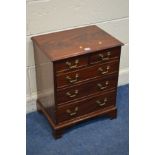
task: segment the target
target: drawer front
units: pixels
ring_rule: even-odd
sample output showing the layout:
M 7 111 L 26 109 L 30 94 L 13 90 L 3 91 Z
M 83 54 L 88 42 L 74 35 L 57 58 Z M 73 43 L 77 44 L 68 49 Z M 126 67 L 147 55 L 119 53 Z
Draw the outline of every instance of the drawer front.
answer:
M 56 82 L 57 82 L 57 86 L 58 88 L 66 86 L 71 86 L 73 85 L 81 82 L 84 81 L 96 78 L 96 77 L 100 77 L 106 75 L 114 73 L 117 73 L 119 68 L 119 61 L 117 60 L 115 61 L 113 61 L 102 64 L 89 67 L 87 67 L 83 69 L 76 71 L 64 74 L 61 74 L 57 75 Z
M 110 60 L 117 59 L 121 56 L 120 55 L 121 47 L 114 47 L 116 48 L 105 49 L 107 50 L 102 50 L 98 52 L 91 54 L 90 57 L 89 62 L 90 60 L 90 64 L 93 64 L 102 62 L 106 62 Z
M 60 72 L 71 71 L 82 67 L 87 66 L 88 62 L 88 58 L 85 54 L 84 56 L 80 56 L 66 59 L 60 61 L 56 61 L 54 65 L 55 65 L 55 68 L 56 72 Z
M 111 91 L 91 98 L 77 102 L 73 103 L 74 104 L 67 105 L 60 107 L 58 107 L 57 114 L 57 121 L 60 122 L 67 121 L 65 120 L 75 119 L 80 116 L 96 111 L 101 110 L 103 110 L 108 107 L 115 106 L 116 98 L 116 93 L 115 91 Z
M 92 81 L 87 82 L 81 85 L 77 85 L 67 88 L 58 90 L 57 93 L 57 103 L 60 104 L 64 103 L 65 102 L 69 102 L 74 100 L 77 99 L 84 97 L 89 96 L 96 93 L 102 93 L 104 91 L 114 88 L 116 88 L 117 84 L 117 76 L 115 75 L 116 76 L 111 76 L 102 78 Z

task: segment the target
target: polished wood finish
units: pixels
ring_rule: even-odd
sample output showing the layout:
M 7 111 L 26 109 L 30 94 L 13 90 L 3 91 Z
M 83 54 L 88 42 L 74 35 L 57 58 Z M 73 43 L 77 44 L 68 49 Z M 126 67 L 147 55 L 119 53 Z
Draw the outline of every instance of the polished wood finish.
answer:
M 94 78 L 102 77 L 106 75 L 111 75 L 109 74 L 117 73 L 118 71 L 119 66 L 119 62 L 117 59 L 116 61 L 106 62 L 107 63 L 102 63 L 95 65 L 85 68 L 80 69 L 75 71 L 64 73 L 66 74 L 57 74 L 57 78 L 56 80 L 58 89 L 59 88 L 61 88 L 67 86 L 72 86 L 73 84 L 77 84 L 82 82 L 87 81 L 91 79 L 96 79 Z
M 57 91 L 57 104 L 68 102 L 70 102 L 76 99 L 82 98 L 86 96 L 89 96 L 93 94 L 97 94 L 108 90 L 111 89 L 115 88 L 117 85 L 117 76 L 109 76 L 107 77 L 106 77 L 94 80 L 95 81 L 90 81 L 82 84 L 76 85 L 63 89 L 62 89 L 59 91 Z M 67 94 L 69 91 L 70 95 Z M 77 89 L 77 94 L 76 92 Z
M 51 33 L 43 35 L 32 37 L 32 39 L 44 53 L 48 56 L 50 60 L 54 61 L 61 60 L 63 59 L 81 55 L 85 55 L 87 53 L 93 53 L 96 51 L 106 49 L 123 45 L 122 43 L 98 27 L 94 25 L 93 26 L 89 26 L 81 28 L 78 28 L 70 30 L 59 32 Z M 87 49 L 89 48 L 90 50 Z
M 45 94 L 42 96 L 38 96 L 38 101 L 39 99 L 41 103 L 44 103 L 44 107 L 47 108 L 50 106 L 51 109 L 51 116 L 54 122 L 56 122 L 55 119 L 55 111 L 54 113 L 55 105 L 55 97 L 56 93 L 55 88 L 54 86 L 56 82 L 53 81 L 55 81 L 54 74 L 53 75 L 54 69 L 53 64 L 44 54 L 38 47 L 34 41 L 34 50 L 35 62 L 37 66 L 36 69 L 36 78 L 37 76 L 36 82 L 37 86 L 37 90 L 39 93 L 40 94 Z M 37 105 L 37 110 L 40 111 L 40 110 Z
M 103 62 L 101 63 L 116 59 L 119 59 L 120 53 L 120 48 L 122 47 L 115 47 L 113 48 L 102 50 L 99 51 L 90 55 L 90 64 L 98 63 Z
M 79 100 L 73 104 L 67 104 L 58 108 L 57 113 L 57 118 L 58 122 L 62 122 L 62 121 L 74 119 L 83 115 L 88 114 L 95 111 L 99 110 L 104 109 L 111 106 L 113 107 L 115 106 L 116 92 L 114 91 L 110 91 L 112 92 L 107 92 L 99 95 L 95 95 L 95 97 L 87 98 L 83 100 L 79 101 Z
M 76 57 L 70 58 L 59 61 L 56 61 L 55 64 L 55 68 L 56 72 L 60 73 L 63 72 L 68 71 L 72 71 L 76 69 L 78 69 L 84 67 L 88 65 L 88 57 L 86 56 L 78 56 Z
M 122 43 L 107 33 L 96 26 L 89 26 L 80 28 L 32 37 L 34 46 L 36 67 L 37 85 L 37 91 L 44 95 L 38 95 L 37 106 L 38 112 L 42 112 L 47 118 L 53 130 L 53 136 L 56 138 L 60 138 L 64 132 L 66 128 L 70 127 L 85 120 L 100 116 L 106 116 L 112 119 L 117 117 L 116 99 L 118 78 L 120 57 Z
M 53 120 L 49 112 L 47 111 L 50 109 L 45 109 L 41 102 L 38 99 L 37 103 L 39 107 L 44 114 L 48 120 L 53 130 L 53 135 L 55 139 L 60 138 L 62 135 L 65 129 L 72 126 L 77 124 L 83 121 L 91 119 L 97 117 L 101 116 L 110 117 L 110 119 L 113 119 L 117 117 L 117 108 L 115 107 L 109 107 L 109 108 L 107 107 L 106 109 L 102 110 L 95 111 L 89 114 L 83 115 L 82 116 L 77 118 L 77 119 L 65 121 L 64 123 L 58 123 L 56 124 Z

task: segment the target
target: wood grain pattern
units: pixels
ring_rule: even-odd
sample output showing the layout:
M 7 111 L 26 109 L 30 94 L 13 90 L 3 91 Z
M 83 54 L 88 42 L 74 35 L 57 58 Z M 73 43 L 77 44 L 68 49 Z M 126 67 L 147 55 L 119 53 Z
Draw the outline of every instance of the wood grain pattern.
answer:
M 96 26 L 90 26 L 82 28 L 38 36 L 32 38 L 34 44 L 35 56 L 35 60 L 37 64 L 41 65 L 45 63 L 49 64 L 47 68 L 42 68 L 36 72 L 37 80 L 37 84 L 38 90 L 43 89 L 44 84 L 48 85 L 51 91 L 43 96 L 38 97 L 37 104 L 38 111 L 43 113 L 47 118 L 53 129 L 53 136 L 56 138 L 60 138 L 62 135 L 65 129 L 75 124 L 88 119 L 103 115 L 112 118 L 110 119 L 116 118 L 117 114 L 116 101 L 117 88 L 119 68 L 121 47 L 123 44 L 113 37 Z
M 120 45 L 119 47 L 110 48 L 103 50 L 101 50 L 95 53 L 91 54 L 90 55 L 89 61 L 91 65 L 92 64 L 101 63 L 108 62 L 115 59 L 119 59 L 120 55 L 120 47 L 121 49 Z
M 98 110 L 88 114 L 82 115 L 82 116 L 72 120 L 68 120 L 60 123 L 55 123 L 52 118 L 50 113 L 51 109 L 45 109 L 42 103 L 38 101 L 38 103 L 37 101 L 38 106 L 43 113 L 45 115 L 49 122 L 53 130 L 53 135 L 55 139 L 62 137 L 63 132 L 66 128 L 71 127 L 83 121 L 95 118 L 96 117 L 104 116 L 105 117 L 110 117 L 110 119 L 113 119 L 117 117 L 117 109 L 115 105 L 114 107 L 110 106 L 108 107 L 103 110 Z
M 86 56 L 76 56 L 78 57 L 74 57 L 66 59 L 59 61 L 54 62 L 56 73 L 66 72 L 71 71 L 84 67 L 88 65 L 88 57 Z M 70 63 L 71 64 L 70 66 L 66 63 Z M 76 61 L 78 61 L 77 63 L 76 65 Z
M 76 99 L 78 99 L 82 97 L 88 97 L 86 96 L 91 95 L 96 93 L 100 93 L 116 87 L 117 85 L 117 73 L 116 75 L 108 76 L 109 77 L 100 78 L 96 80 L 87 82 L 83 84 L 76 85 L 71 87 L 65 88 L 58 91 L 57 92 L 57 104 L 64 104 L 64 102 L 70 102 Z M 69 92 L 70 94 L 70 96 L 66 94 Z M 76 94 L 76 90 L 78 91 Z M 100 84 L 101 86 L 98 85 Z
M 112 73 L 116 73 L 118 72 L 119 64 L 119 60 L 115 60 L 117 61 L 112 61 L 105 63 L 101 63 L 94 66 L 90 66 L 82 69 L 76 70 L 78 71 L 68 72 L 64 74 L 58 74 L 56 80 L 58 89 L 59 88 L 61 88 L 67 86 L 73 86 L 75 84 L 82 83 L 80 82 L 86 81 L 107 75 L 114 74 Z M 98 70 L 101 68 L 103 71 Z M 69 78 L 69 79 L 67 78 L 68 76 Z M 104 71 L 104 75 L 103 73 Z
M 46 56 L 38 47 L 34 42 L 34 49 L 35 61 L 36 63 L 39 67 L 36 68 L 36 76 L 37 88 L 37 92 L 44 92 L 44 96 L 39 96 L 38 94 L 38 100 L 43 103 L 44 103 L 44 107 L 47 108 L 50 106 L 52 109 L 55 109 L 55 93 L 54 88 L 55 90 L 54 83 L 53 65 L 53 63 Z M 51 116 L 54 121 L 55 121 L 55 114 L 54 110 L 51 111 Z M 41 66 L 42 63 L 45 63 L 46 65 L 46 67 Z M 37 105 L 37 110 L 40 111 L 40 108 L 39 110 Z M 47 88 L 48 85 L 48 90 Z M 50 73 L 49 71 L 50 69 Z
M 61 106 L 63 107 L 58 108 L 57 113 L 57 121 L 60 122 L 67 120 L 71 120 L 86 114 L 90 113 L 94 111 L 100 110 L 102 109 L 103 111 L 106 107 L 115 106 L 116 93 L 113 89 L 113 91 L 104 93 L 105 94 L 98 95 L 92 98 L 90 98 L 80 101 L 78 101 L 72 104 Z M 77 107 L 77 112 L 76 110 Z
M 91 26 L 89 26 L 81 28 L 78 28 L 70 30 L 59 32 L 42 35 L 38 36 L 32 37 L 32 40 L 37 43 L 38 47 L 48 56 L 50 60 L 54 61 L 72 57 L 80 55 L 83 55 L 87 53 L 93 53 L 99 50 L 101 50 L 114 47 L 123 45 L 122 43 L 95 25 Z M 85 48 L 89 49 L 91 50 L 85 50 Z

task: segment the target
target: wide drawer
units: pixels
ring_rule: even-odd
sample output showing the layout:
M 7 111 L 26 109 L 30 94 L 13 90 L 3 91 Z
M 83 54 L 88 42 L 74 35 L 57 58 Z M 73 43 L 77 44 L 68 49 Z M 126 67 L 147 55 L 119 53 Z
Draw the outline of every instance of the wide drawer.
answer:
M 64 74 L 61 74 L 57 75 L 56 82 L 57 82 L 57 86 L 58 88 L 67 86 L 71 86 L 75 84 L 80 83 L 80 82 L 92 79 L 96 79 L 95 78 L 110 74 L 115 73 L 117 73 L 119 68 L 119 62 L 117 59 L 116 61 L 112 61 L 102 64 L 89 67 L 87 67 L 83 69 L 68 73 Z
M 71 71 L 82 67 L 87 66 L 88 62 L 88 57 L 85 55 L 81 56 L 79 56 L 66 59 L 58 61 L 57 60 L 54 64 L 55 66 L 55 70 L 58 74 L 60 72 Z
M 112 91 L 102 94 L 96 96 L 85 100 L 80 101 L 67 105 L 59 107 L 58 106 L 57 113 L 57 120 L 58 122 L 62 122 L 68 120 L 74 119 L 80 116 L 94 112 L 99 110 L 103 110 L 108 107 L 113 106 L 115 106 L 116 97 L 116 93 L 115 91 Z
M 103 62 L 103 63 L 111 60 L 118 59 L 120 56 L 121 47 L 116 47 L 108 49 L 107 49 L 96 52 L 90 55 L 90 56 L 89 60 L 90 64 L 100 63 Z
M 64 103 L 65 102 L 70 102 L 70 101 L 84 97 L 86 97 L 96 93 L 102 93 L 102 92 L 116 87 L 117 85 L 117 75 L 112 75 L 114 76 L 103 77 L 96 80 L 90 81 L 80 85 L 81 84 L 77 85 L 67 88 L 58 90 L 56 94 L 57 94 L 57 103 L 60 104 Z

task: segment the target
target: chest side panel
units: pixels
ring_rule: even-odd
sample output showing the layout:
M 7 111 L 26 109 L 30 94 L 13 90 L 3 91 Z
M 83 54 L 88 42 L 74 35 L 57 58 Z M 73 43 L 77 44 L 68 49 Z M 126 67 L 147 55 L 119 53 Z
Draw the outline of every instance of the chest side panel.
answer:
M 37 89 L 38 101 L 41 102 L 45 109 L 47 110 L 54 120 L 55 120 L 55 99 L 54 94 L 55 96 L 54 89 L 54 73 L 53 62 L 50 61 L 46 56 L 38 47 L 34 42 L 34 52 L 36 68 L 36 81 Z

